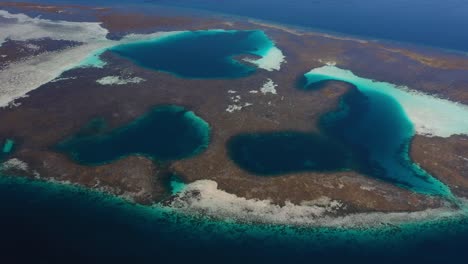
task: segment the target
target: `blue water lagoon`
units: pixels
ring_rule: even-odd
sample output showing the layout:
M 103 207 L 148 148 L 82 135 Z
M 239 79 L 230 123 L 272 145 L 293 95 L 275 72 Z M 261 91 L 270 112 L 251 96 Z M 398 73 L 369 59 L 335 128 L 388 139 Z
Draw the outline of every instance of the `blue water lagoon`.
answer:
M 227 145 L 231 159 L 244 169 L 261 176 L 272 176 L 292 172 L 315 171 L 339 171 L 354 170 L 369 176 L 385 180 L 420 193 L 452 197 L 450 190 L 446 185 L 430 175 L 411 160 L 408 153 L 412 137 L 417 132 L 431 132 L 437 135 L 448 135 L 468 132 L 466 117 L 468 113 L 464 107 L 447 101 L 420 94 L 414 94 L 392 84 L 377 82 L 356 76 L 350 72 L 331 66 L 311 70 L 305 75 L 304 82 L 298 89 L 309 90 L 320 89 L 325 82 L 333 80 L 343 81 L 353 84 L 356 88 L 347 93 L 341 100 L 338 109 L 323 116 L 320 121 L 320 134 L 285 131 L 236 135 L 230 139 Z M 429 114 L 433 120 L 421 118 Z M 431 105 L 431 110 L 426 109 L 429 101 Z M 439 122 L 437 117 L 444 121 Z
M 430 175 L 411 160 L 408 153 L 411 139 L 416 132 L 425 133 L 431 132 L 436 135 L 448 136 L 453 133 L 468 132 L 463 117 L 466 113 L 464 107 L 450 102 L 418 93 L 413 93 L 405 88 L 388 83 L 378 82 L 356 76 L 349 71 L 332 66 L 327 66 L 315 69 L 305 74 L 306 82 L 303 88 L 307 90 L 319 89 L 324 82 L 332 80 L 344 81 L 353 84 L 357 90 L 348 94 L 342 99 L 340 110 L 327 115 L 322 120 L 322 127 L 325 133 L 352 150 L 357 170 L 369 175 L 387 180 L 419 192 L 428 194 L 451 195 L 448 187 Z M 437 117 L 445 116 L 443 123 L 438 122 Z M 445 125 L 448 119 L 458 125 Z M 428 101 L 432 105 L 431 110 L 426 109 Z M 431 116 L 433 121 L 429 118 L 421 120 L 426 115 Z
M 174 160 L 189 157 L 200 153 L 208 146 L 210 139 L 210 125 L 192 112 L 178 106 L 168 105 L 154 108 L 143 116 L 124 126 L 111 130 L 106 129 L 105 121 L 101 119 L 94 119 L 77 134 L 61 142 L 56 146 L 57 150 L 68 154 L 77 162 L 89 165 L 105 164 L 130 155 L 141 155 L 156 161 L 163 161 Z
M 326 137 L 311 133 L 307 133 L 291 131 L 280 131 L 282 132 L 243 134 L 234 136 L 228 143 L 229 154 L 234 161 L 244 169 L 253 173 L 264 176 L 275 175 L 280 175 L 291 172 L 310 171 L 334 171 L 343 170 L 350 167 L 351 160 L 350 153 L 347 149 Z
M 102 67 L 103 63 L 99 59 L 99 55 L 108 50 L 122 57 L 130 60 L 140 66 L 157 71 L 167 72 L 185 78 L 237 78 L 247 76 L 255 72 L 258 67 L 270 71 L 279 69 L 284 57 L 282 53 L 274 44 L 263 31 L 212 30 L 204 30 L 202 31 L 188 31 L 176 32 L 158 37 L 138 41 L 122 40 L 123 44 L 116 45 L 107 49 L 100 50 L 88 58 L 82 65 L 93 65 Z

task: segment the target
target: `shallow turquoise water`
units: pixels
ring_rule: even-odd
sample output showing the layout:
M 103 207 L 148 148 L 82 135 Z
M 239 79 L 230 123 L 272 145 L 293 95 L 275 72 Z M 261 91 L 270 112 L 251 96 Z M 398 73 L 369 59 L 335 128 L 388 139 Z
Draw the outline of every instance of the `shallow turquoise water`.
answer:
M 178 176 L 174 174 L 169 177 L 169 186 L 168 186 L 172 195 L 174 195 L 180 192 L 186 187 L 186 183 L 184 183 L 182 179 Z
M 316 89 L 320 87 L 321 82 L 329 80 L 340 80 L 349 82 L 357 87 L 358 92 L 344 97 L 342 103 L 347 106 L 347 113 L 338 117 L 333 115 L 324 117 L 322 124 L 326 133 L 353 149 L 353 153 L 359 164 L 358 170 L 372 176 L 381 178 L 409 188 L 415 191 L 430 194 L 451 195 L 448 187 L 430 175 L 410 160 L 408 152 L 410 141 L 415 133 L 415 127 L 400 104 L 392 94 L 380 89 L 373 89 L 374 82 L 370 81 L 363 81 L 359 78 L 354 79 L 343 78 L 339 75 L 323 75 L 312 71 L 306 74 L 307 82 L 305 89 Z
M 13 148 L 14 144 L 14 141 L 10 139 L 6 139 L 3 147 L 2 152 L 6 154 L 11 152 Z
M 106 127 L 104 120 L 98 119 L 93 120 L 74 136 L 59 143 L 55 149 L 66 153 L 79 163 L 94 165 L 108 163 L 129 155 L 141 155 L 156 161 L 174 160 L 188 157 L 200 153 L 208 146 L 210 139 L 210 127 L 204 120 L 182 107 L 171 105 L 154 108 L 144 115 L 126 125 L 109 131 Z
M 448 187 L 430 175 L 410 160 L 408 150 L 410 141 L 415 132 L 414 125 L 409 119 L 399 102 L 390 93 L 369 87 L 374 82 L 340 78 L 338 75 L 337 80 L 347 81 L 357 86 L 357 90 L 349 93 L 342 98 L 339 109 L 323 116 L 320 123 L 322 135 L 318 136 L 312 133 L 302 133 L 283 131 L 259 134 L 246 134 L 234 136 L 227 145 L 230 156 L 240 167 L 259 175 L 268 176 L 280 175 L 282 173 L 304 171 L 335 171 L 352 170 L 360 172 L 372 177 L 379 178 L 421 193 L 446 196 L 453 198 Z M 334 80 L 334 74 L 324 75 L 310 71 L 305 75 L 306 83 L 300 89 L 310 90 L 319 89 L 323 81 Z
M 183 32 L 167 37 L 143 41 L 132 42 L 112 47 L 109 50 L 143 67 L 159 71 L 168 72 L 184 78 L 234 78 L 247 76 L 255 72 L 256 68 L 245 63 L 242 63 L 233 57 L 243 55 L 265 56 L 275 46 L 263 31 L 211 30 L 205 31 L 189 31 Z

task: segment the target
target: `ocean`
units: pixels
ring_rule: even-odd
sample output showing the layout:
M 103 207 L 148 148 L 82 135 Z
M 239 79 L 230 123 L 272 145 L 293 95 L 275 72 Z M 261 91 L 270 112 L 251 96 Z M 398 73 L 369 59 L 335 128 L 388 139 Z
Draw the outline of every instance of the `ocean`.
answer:
M 110 5 L 126 9 L 130 7 L 143 10 L 147 12 L 155 12 L 163 6 L 184 8 L 186 12 L 205 11 L 237 16 L 242 16 L 325 32 L 355 36 L 367 39 L 384 40 L 427 46 L 464 52 L 468 52 L 468 2 L 463 0 L 447 0 L 442 2 L 437 0 L 348 0 L 344 1 L 332 0 L 240 0 L 233 1 L 227 0 L 101 0 L 94 1 L 87 0 L 32 0 L 28 2 L 81 4 L 88 5 Z
M 155 206 L 142 206 L 130 203 L 118 198 L 72 186 L 16 178 L 0 177 L 0 208 L 2 212 L 0 220 L 1 241 L 0 260 L 4 263 L 341 263 L 345 262 L 360 263 L 463 263 L 468 255 L 465 248 L 468 241 L 468 217 L 458 217 L 435 221 L 425 221 L 397 226 L 390 225 L 373 228 L 302 228 L 286 226 L 255 225 L 191 217 Z

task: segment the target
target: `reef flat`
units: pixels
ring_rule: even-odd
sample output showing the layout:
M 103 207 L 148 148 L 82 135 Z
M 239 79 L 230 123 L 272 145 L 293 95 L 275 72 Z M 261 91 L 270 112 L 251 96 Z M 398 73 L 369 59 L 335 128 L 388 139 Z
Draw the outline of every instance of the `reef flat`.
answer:
M 24 52 L 8 61 L 0 72 L 1 86 L 0 139 L 14 139 L 14 150 L 3 159 L 2 173 L 75 184 L 119 195 L 144 204 L 158 203 L 187 212 L 248 222 L 306 225 L 377 225 L 381 223 L 398 224 L 452 212 L 457 206 L 455 195 L 465 197 L 467 191 L 457 191 L 466 177 L 466 153 L 453 146 L 465 143 L 467 132 L 464 116 L 468 99 L 468 58 L 433 50 L 331 36 L 245 20 L 226 20 L 196 17 L 153 18 L 146 14 L 132 14 L 132 20 L 122 21 L 122 14 L 110 9 L 70 9 L 77 14 L 84 12 L 93 19 L 87 22 L 66 21 L 68 13 L 59 13 L 60 20 L 49 17 L 34 18 L 27 15 L 32 6 L 18 6 L 25 14 L 1 11 L 0 15 L 8 21 L 8 29 L 0 35 L 5 41 L 0 48 L 33 44 L 41 36 L 47 37 L 42 48 Z M 348 146 L 341 141 L 331 142 L 321 125 L 325 115 L 345 113 L 342 100 L 349 94 L 366 92 L 363 86 L 383 92 L 390 87 L 393 106 L 409 118 L 394 123 L 385 130 L 391 135 L 395 126 L 402 125 L 404 140 L 395 142 L 380 157 L 389 157 L 402 152 L 411 163 L 431 176 L 418 182 L 409 175 L 399 183 L 348 165 L 348 158 L 310 150 L 309 146 L 326 149 L 332 145 L 341 155 Z M 107 141 L 109 135 L 129 133 L 125 124 L 133 124 L 153 109 L 166 105 L 181 106 L 211 127 L 209 141 L 202 142 L 203 148 L 166 159 L 131 147 L 169 148 L 163 145 L 152 145 L 125 140 L 129 151 L 120 151 L 121 142 Z M 93 120 L 103 120 L 106 126 L 92 125 L 88 145 L 79 140 L 61 150 L 55 147 L 85 130 Z M 294 135 L 296 141 L 280 143 L 275 157 L 263 156 L 262 149 L 278 143 L 278 135 Z M 323 76 L 311 82 L 322 81 L 320 89 L 303 89 L 303 78 L 315 73 Z M 143 53 L 136 60 L 134 51 L 139 49 L 149 54 L 155 48 L 154 64 L 142 63 Z M 198 44 L 200 49 L 171 49 L 172 45 L 184 46 L 207 35 L 211 38 Z M 180 60 L 193 55 L 196 59 L 185 65 L 172 65 L 171 52 L 176 52 Z M 35 29 L 36 34 L 28 38 L 15 32 L 17 26 Z M 443 150 L 438 154 L 443 170 L 428 161 L 436 150 Z M 258 150 L 252 141 L 252 136 L 267 135 Z M 97 158 L 90 161 L 73 155 L 77 153 L 95 153 Z M 233 35 L 245 37 L 246 42 L 238 43 L 224 39 Z M 291 169 L 282 155 L 291 155 L 297 163 Z M 73 34 L 58 35 L 48 29 L 53 26 L 67 33 L 75 30 Z M 366 164 L 367 168 L 385 171 L 389 167 Z M 210 42 L 224 45 L 210 54 Z M 418 98 L 416 108 L 406 98 Z M 170 177 L 175 174 L 181 179 L 178 185 Z M 350 217 L 345 221 L 330 221 L 341 217 Z M 371 160 L 380 154 L 370 151 Z M 422 188 L 408 188 L 408 182 Z M 426 99 L 433 107 L 427 112 Z M 49 69 L 45 76 L 41 67 Z M 253 152 L 258 158 L 248 158 Z M 451 143 L 442 148 L 437 145 Z M 273 163 L 278 167 L 265 167 Z M 430 195 L 420 189 L 430 190 Z M 169 56 L 157 61 L 163 55 Z

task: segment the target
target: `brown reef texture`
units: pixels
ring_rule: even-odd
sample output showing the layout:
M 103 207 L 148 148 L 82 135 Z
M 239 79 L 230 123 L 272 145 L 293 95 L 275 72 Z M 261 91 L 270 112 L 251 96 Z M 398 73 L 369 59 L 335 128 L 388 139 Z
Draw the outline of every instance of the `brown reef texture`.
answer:
M 391 184 L 353 172 L 327 173 L 294 173 L 272 177 L 259 177 L 242 170 L 229 159 L 225 146 L 227 140 L 238 133 L 248 132 L 290 130 L 319 132 L 317 122 L 322 114 L 334 110 L 341 96 L 354 87 L 340 82 L 329 82 L 323 89 L 316 91 L 302 91 L 296 88 L 297 81 L 306 71 L 333 61 L 339 67 L 350 69 L 357 74 L 368 78 L 395 83 L 468 104 L 468 58 L 377 43 L 299 31 L 245 21 L 225 21 L 182 18 L 171 20 L 131 14 L 133 23 L 120 18 L 124 15 L 107 10 L 97 16 L 112 33 L 117 35 L 123 32 L 143 32 L 166 27 L 181 27 L 179 30 L 213 28 L 263 29 L 284 53 L 287 61 L 278 72 L 260 71 L 246 78 L 227 80 L 192 80 L 178 78 L 170 74 L 144 69 L 108 52 L 103 55 L 108 64 L 104 69 L 75 69 L 64 73 L 63 77 L 77 77 L 47 84 L 29 93 L 29 97 L 20 99 L 21 107 L 0 109 L 0 138 L 14 138 L 17 143 L 14 157 L 26 162 L 43 177 L 63 181 L 67 181 L 129 197 L 143 203 L 157 201 L 169 194 L 164 182 L 168 171 L 180 173 L 187 182 L 203 179 L 215 180 L 223 190 L 246 198 L 269 199 L 280 205 L 288 200 L 296 203 L 325 196 L 342 201 L 351 212 L 384 211 L 411 211 L 440 206 L 441 201 L 435 198 L 416 194 Z M 53 145 L 78 131 L 93 117 L 104 117 L 111 129 L 132 121 L 155 105 L 176 104 L 191 110 L 212 125 L 212 141 L 207 150 L 198 156 L 167 164 L 155 164 L 142 157 L 129 157 L 107 165 L 90 167 L 77 164 L 64 155 L 53 150 Z M 467 162 L 453 158 L 458 155 L 467 158 L 460 150 L 463 137 L 446 139 L 418 137 L 412 142 L 412 158 L 452 187 L 467 186 L 466 179 Z M 95 81 L 110 74 L 125 77 L 141 77 L 147 81 L 137 84 L 104 86 Z M 277 84 L 277 95 L 249 92 L 259 89 L 269 77 Z M 231 114 L 225 110 L 234 103 L 232 97 L 239 95 L 241 104 L 253 104 Z M 443 169 L 430 163 L 438 151 L 437 163 L 444 164 Z
M 411 151 L 411 157 L 430 173 L 438 178 L 452 187 L 452 190 L 456 195 L 468 198 L 468 136 L 457 135 L 447 138 L 433 137 L 417 136 L 413 139 Z

